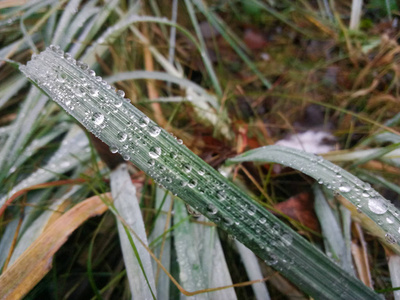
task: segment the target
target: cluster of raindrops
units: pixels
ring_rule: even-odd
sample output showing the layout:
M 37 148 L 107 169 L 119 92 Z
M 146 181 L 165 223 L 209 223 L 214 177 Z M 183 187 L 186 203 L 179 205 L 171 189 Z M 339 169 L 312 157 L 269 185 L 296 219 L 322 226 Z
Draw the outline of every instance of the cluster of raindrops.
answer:
M 383 228 L 387 232 L 386 239 L 389 243 L 397 243 L 400 239 L 400 231 L 398 214 L 397 210 L 392 203 L 384 198 L 369 185 L 371 184 L 366 183 L 335 165 L 325 160 L 321 157 L 313 154 L 305 153 L 285 148 L 275 147 L 287 153 L 291 154 L 294 158 L 290 161 L 290 165 L 311 176 L 319 175 L 322 177 L 316 178 L 317 182 L 333 192 L 335 194 L 340 194 L 350 200 L 357 208 L 360 213 L 363 212 L 377 220 L 377 224 Z M 279 163 L 289 165 L 287 161 L 277 159 Z M 310 165 L 304 166 L 304 161 L 309 161 Z M 302 158 L 298 159 L 299 155 Z

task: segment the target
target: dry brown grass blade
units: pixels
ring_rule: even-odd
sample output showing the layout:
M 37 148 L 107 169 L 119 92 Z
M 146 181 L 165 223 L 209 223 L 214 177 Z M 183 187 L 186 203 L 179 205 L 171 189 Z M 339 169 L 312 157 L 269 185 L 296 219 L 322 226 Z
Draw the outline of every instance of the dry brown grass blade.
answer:
M 15 200 L 21 196 L 26 194 L 28 192 L 34 190 L 52 187 L 65 185 L 70 184 L 81 184 L 86 182 L 86 180 L 81 178 L 77 178 L 79 179 L 73 179 L 61 180 L 40 184 L 34 185 L 27 188 L 21 190 L 15 193 L 8 199 L 6 201 L 0 208 L 0 217 L 2 216 L 8 206 Z
M 160 103 L 156 102 L 152 102 L 151 105 L 154 112 L 154 116 L 158 124 L 164 128 L 168 121 L 164 118 Z M 149 48 L 149 45 L 144 45 L 143 52 L 144 50 L 144 59 L 145 69 L 148 71 L 154 71 L 154 65 L 152 55 Z M 155 85 L 154 80 L 148 80 L 146 83 L 148 94 L 149 99 L 151 100 L 155 99 L 159 97 L 159 94 L 157 90 Z M 145 23 L 144 30 L 144 34 L 147 38 L 148 36 L 148 30 L 146 25 Z
M 66 241 L 71 233 L 89 218 L 103 213 L 109 208 L 103 203 L 104 198 L 111 199 L 111 194 L 107 193 L 102 195 L 89 198 L 78 204 L 71 209 L 54 222 L 46 231 L 42 233 L 39 237 L 15 262 L 7 271 L 0 276 L 0 299 L 20 299 L 30 291 L 47 273 L 51 268 L 53 256 L 56 252 Z
M 4 1 L 0 1 L 0 9 L 13 7 L 20 6 L 25 4 L 30 0 L 2 0 Z
M 373 289 L 373 286 L 371 274 L 368 258 L 368 253 L 366 244 L 362 230 L 360 224 L 354 223 L 355 227 L 355 231 L 359 241 L 359 243 L 352 241 L 351 248 L 352 253 L 357 271 L 360 279 L 365 285 Z

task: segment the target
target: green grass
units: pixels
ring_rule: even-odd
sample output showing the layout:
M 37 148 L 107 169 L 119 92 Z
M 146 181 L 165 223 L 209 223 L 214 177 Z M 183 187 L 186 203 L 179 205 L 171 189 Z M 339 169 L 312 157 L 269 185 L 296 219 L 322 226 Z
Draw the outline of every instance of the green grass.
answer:
M 114 0 L 103 5 L 94 1 L 41 2 L 1 9 L 1 31 L 0 59 L 11 59 L 19 64 L 2 63 L 0 77 L 0 154 L 1 206 L 19 190 L 44 183 L 39 189 L 12 200 L 2 216 L 0 258 L 4 278 L 14 262 L 57 215 L 92 196 L 112 192 L 116 203 L 102 216 L 89 220 L 74 233 L 56 255 L 52 270 L 27 294 L 26 298 L 130 298 L 130 293 L 141 295 L 134 287 L 159 293 L 157 299 L 177 299 L 181 293 L 200 291 L 194 298 L 255 299 L 258 292 L 240 284 L 253 276 L 243 272 L 239 253 L 230 239 L 241 241 L 261 259 L 258 264 L 266 277 L 268 265 L 278 271 L 265 280 L 272 300 L 304 292 L 317 299 L 358 298 L 377 298 L 372 290 L 381 291 L 388 300 L 393 296 L 391 289 L 400 285 L 396 280 L 398 244 L 398 160 L 398 77 L 395 71 L 398 66 L 396 31 L 389 28 L 383 35 L 384 23 L 373 15 L 378 13 L 388 20 L 397 14 L 398 6 L 364 5 L 359 31 L 349 31 L 350 7 L 340 3 L 327 8 L 321 0 L 314 6 L 308 1 L 273 3 L 234 1 L 227 3 L 178 0 L 176 26 L 170 19 L 170 1 L 151 1 L 140 6 Z M 272 144 L 289 133 L 311 128 L 309 112 L 320 110 L 318 125 L 335 134 L 337 148 L 345 151 L 323 155 L 337 166 L 302 153 L 275 148 L 259 148 Z M 322 232 L 306 229 L 311 224 L 276 212 L 274 206 L 300 192 L 307 192 L 310 198 L 315 198 L 316 223 L 321 224 Z M 118 195 L 135 194 L 126 186 L 116 187 L 120 182 L 117 166 L 125 160 L 135 163 L 126 165 L 137 191 L 137 199 Z M 15 66 L 26 63 L 32 54 L 41 52 L 54 43 L 72 55 L 68 60 L 57 55 L 57 47 L 20 69 L 31 78 L 29 84 Z M 111 154 L 107 146 L 88 136 L 66 112 L 47 98 L 46 94 L 119 154 Z M 381 198 L 377 216 L 369 204 L 379 193 L 393 201 L 394 205 Z M 107 83 L 125 91 L 133 106 L 109 89 Z M 330 187 L 330 191 L 316 189 L 313 180 L 300 174 L 306 173 Z M 103 79 L 90 76 L 85 65 L 75 66 L 72 57 L 84 62 Z M 256 48 L 251 40 L 251 33 L 264 40 L 264 46 Z M 207 22 L 220 31 L 209 36 L 204 28 Z M 298 290 L 285 289 L 283 274 Z M 267 161 L 290 166 L 280 172 Z M 229 162 L 256 161 L 262 162 L 227 166 Z M 153 251 L 166 269 L 162 269 L 148 250 Z M 143 222 L 138 207 L 132 209 L 130 201 L 139 201 Z M 340 166 L 349 172 L 340 171 L 341 179 L 333 183 Z M 368 289 L 359 279 L 368 284 L 368 275 L 375 284 Z M 209 257 L 221 257 L 222 264 L 212 263 Z M 192 216 L 185 210 L 203 213 L 204 217 Z M 171 29 L 176 28 L 175 39 L 168 36 Z M 229 232 L 229 239 L 214 224 Z M 217 287 L 238 284 L 223 291 Z M 138 214 L 131 223 L 131 210 Z M 355 176 L 371 184 L 373 189 L 360 181 Z M 55 180 L 67 179 L 60 187 Z M 345 191 L 344 184 L 349 184 L 352 191 Z M 181 199 L 192 207 L 186 210 Z M 172 192 L 166 197 L 163 187 Z M 252 151 L 232 159 L 246 150 Z

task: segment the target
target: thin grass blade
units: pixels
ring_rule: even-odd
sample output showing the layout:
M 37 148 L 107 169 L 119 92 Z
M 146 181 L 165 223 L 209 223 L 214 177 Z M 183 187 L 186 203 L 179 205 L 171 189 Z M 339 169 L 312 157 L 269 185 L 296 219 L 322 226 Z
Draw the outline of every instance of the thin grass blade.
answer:
M 379 232 L 384 232 L 384 236 L 380 236 L 381 240 L 399 254 L 400 233 L 397 231 L 400 226 L 400 217 L 398 209 L 389 201 L 383 197 L 368 184 L 363 182 L 355 176 L 319 156 L 301 151 L 279 146 L 267 146 L 251 150 L 228 161 L 235 163 L 247 161 L 268 162 L 273 162 L 285 165 L 298 170 L 316 179 L 318 183 L 323 184 L 329 189 L 336 193 L 341 195 L 356 207 L 358 211 L 362 213 L 375 223 L 375 227 L 381 229 Z
M 155 284 L 150 256 L 147 251 L 139 242 L 124 226 L 118 219 L 118 231 L 126 269 L 133 298 L 140 299 L 155 299 Z M 140 208 L 136 194 L 136 189 L 131 181 L 126 165 L 122 164 L 110 173 L 111 192 L 114 200 L 114 206 L 119 216 L 124 219 L 126 223 L 139 237 L 147 246 L 147 237 Z M 136 249 L 132 249 L 132 241 Z

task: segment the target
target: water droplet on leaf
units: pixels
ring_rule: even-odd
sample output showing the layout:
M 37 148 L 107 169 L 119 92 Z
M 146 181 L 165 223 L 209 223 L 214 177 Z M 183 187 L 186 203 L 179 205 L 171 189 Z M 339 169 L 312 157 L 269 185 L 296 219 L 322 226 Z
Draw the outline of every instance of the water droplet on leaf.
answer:
M 103 123 L 104 119 L 104 115 L 103 115 L 100 113 L 97 112 L 92 115 L 92 120 L 95 124 L 96 125 L 101 125 Z
M 155 159 L 159 158 L 160 154 L 161 156 L 161 152 L 162 152 L 160 147 L 152 147 L 150 150 L 149 155 L 150 157 Z
M 119 132 L 117 135 L 117 137 L 120 142 L 124 142 L 127 138 L 127 133 L 123 132 Z
M 383 214 L 388 210 L 388 206 L 382 198 L 378 197 L 372 197 L 374 198 L 370 198 L 368 202 L 368 206 L 371 211 L 376 214 Z

